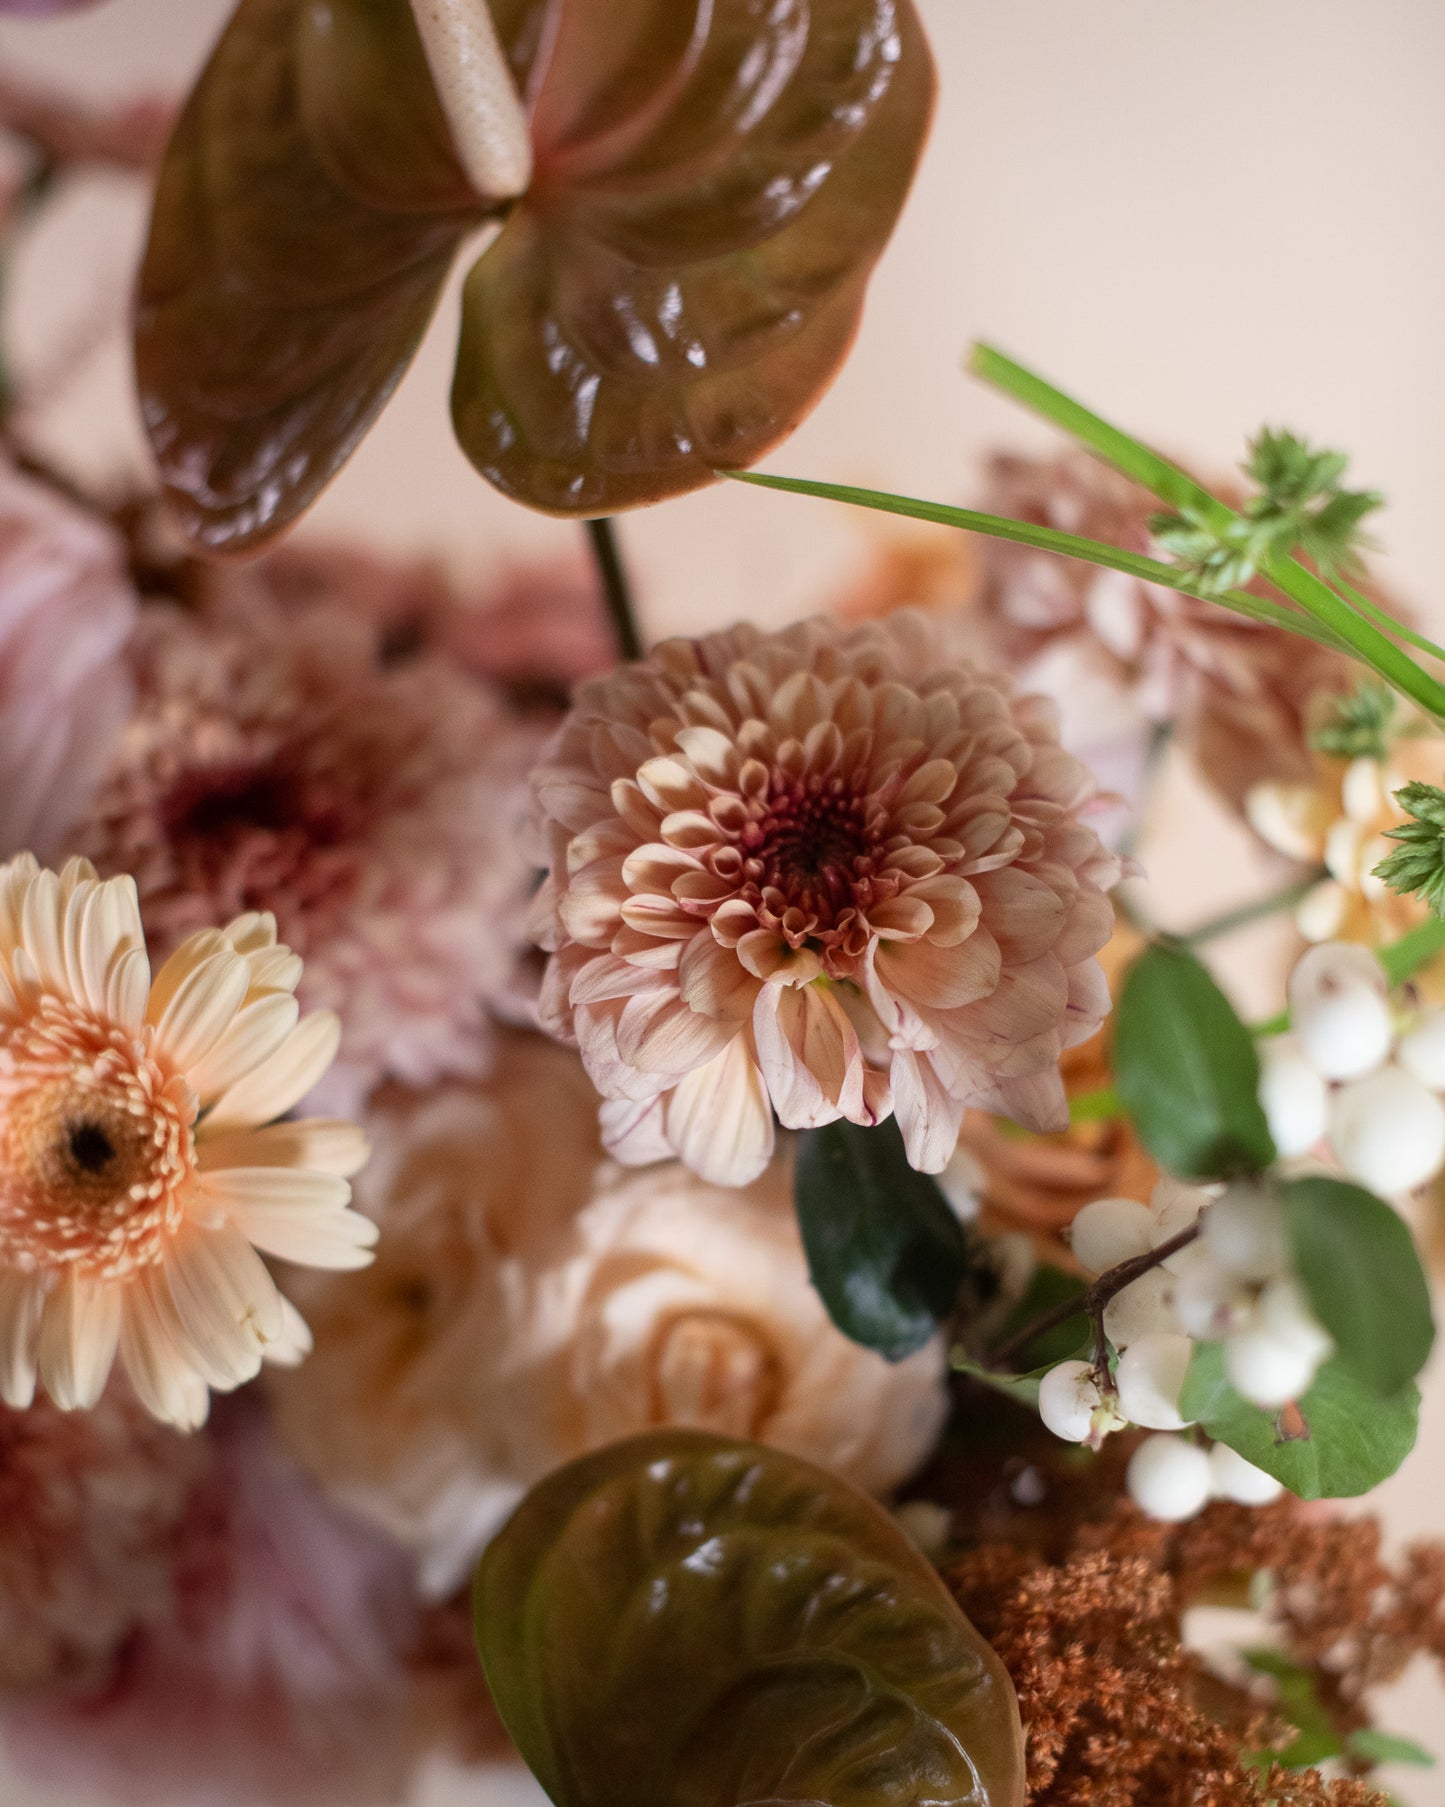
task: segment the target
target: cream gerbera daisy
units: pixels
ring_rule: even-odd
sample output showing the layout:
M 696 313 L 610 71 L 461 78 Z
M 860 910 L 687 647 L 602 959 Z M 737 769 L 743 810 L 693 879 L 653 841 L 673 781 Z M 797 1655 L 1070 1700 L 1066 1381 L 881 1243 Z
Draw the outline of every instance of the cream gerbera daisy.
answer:
M 0 1398 L 16 1409 L 30 1405 L 38 1381 L 63 1409 L 91 1408 L 99 1398 L 118 1353 L 138 1397 L 156 1417 L 189 1429 L 205 1420 L 209 1387 L 227 1391 L 255 1375 L 263 1360 L 294 1364 L 311 1346 L 305 1322 L 279 1291 L 257 1250 L 306 1265 L 348 1269 L 368 1263 L 376 1226 L 349 1208 L 349 1177 L 366 1159 L 365 1137 L 350 1123 L 277 1121 L 315 1084 L 336 1054 L 336 1017 L 319 1011 L 301 1020 L 294 994 L 302 962 L 276 940 L 274 917 L 252 914 L 186 939 L 152 979 L 132 880 L 99 881 L 88 862 L 72 860 L 58 876 L 26 854 L 0 867 Z

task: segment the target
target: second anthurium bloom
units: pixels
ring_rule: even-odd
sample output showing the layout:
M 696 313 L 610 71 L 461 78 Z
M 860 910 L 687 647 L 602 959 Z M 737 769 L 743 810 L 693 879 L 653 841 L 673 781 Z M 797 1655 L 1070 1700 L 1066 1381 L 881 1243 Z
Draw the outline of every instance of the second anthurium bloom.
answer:
M 982 1106 L 1046 1131 L 1067 1122 L 1058 1056 L 1096 1030 L 1109 1006 L 1096 952 L 1109 937 L 1118 864 L 1081 816 L 1096 792 L 1090 773 L 1060 747 L 1051 704 L 1011 695 L 1007 679 L 953 662 L 932 626 L 909 614 L 847 632 L 813 621 L 768 636 L 750 627 L 660 645 L 649 658 L 585 685 L 534 780 L 548 839 L 549 880 L 539 898 L 550 959 L 541 1005 L 546 1026 L 578 1044 L 603 1103 L 603 1133 L 617 1158 L 639 1163 L 674 1154 L 714 1183 L 745 1184 L 764 1168 L 774 1144 L 774 1115 L 788 1129 L 897 1116 L 912 1164 L 939 1172 L 953 1155 L 964 1110 Z

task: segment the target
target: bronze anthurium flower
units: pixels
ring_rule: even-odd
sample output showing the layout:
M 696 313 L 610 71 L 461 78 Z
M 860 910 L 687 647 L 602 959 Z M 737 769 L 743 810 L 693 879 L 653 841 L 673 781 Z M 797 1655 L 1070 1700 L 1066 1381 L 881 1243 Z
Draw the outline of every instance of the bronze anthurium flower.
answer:
M 779 1450 L 693 1431 L 671 1430 L 630 1438 L 565 1466 L 534 1488 L 482 1558 L 474 1596 L 478 1644 L 494 1698 L 514 1740 L 557 1807 L 732 1807 L 789 1801 L 819 1807 L 886 1807 L 926 1801 L 937 1807 L 1021 1807 L 1024 1797 L 1023 1735 L 1012 1685 L 998 1657 L 964 1616 L 936 1572 L 883 1508 L 838 1478 Z
M 930 55 L 909 0 L 492 0 L 492 22 L 526 118 L 533 171 L 521 195 L 488 198 L 463 169 L 408 0 L 242 0 L 181 116 L 162 170 L 139 291 L 135 347 L 142 409 L 164 480 L 189 536 L 213 552 L 243 551 L 273 536 L 313 500 L 370 426 L 414 355 L 460 245 L 483 227 L 493 234 L 467 279 L 452 405 L 457 436 L 474 465 L 506 494 L 546 512 L 589 517 L 679 494 L 756 459 L 792 429 L 828 384 L 855 333 L 867 278 L 905 198 L 925 132 L 934 85 Z

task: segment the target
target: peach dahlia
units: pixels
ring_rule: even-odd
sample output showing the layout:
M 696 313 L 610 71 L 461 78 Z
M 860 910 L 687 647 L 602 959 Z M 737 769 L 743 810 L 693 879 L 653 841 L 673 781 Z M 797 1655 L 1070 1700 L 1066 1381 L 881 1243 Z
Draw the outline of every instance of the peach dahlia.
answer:
M 1113 926 L 1107 892 L 1121 869 L 1080 815 L 1096 793 L 1090 773 L 1060 747 L 1051 704 L 1011 694 L 1007 679 L 949 659 L 932 625 L 913 613 L 847 630 L 816 620 L 769 635 L 751 627 L 659 645 L 649 658 L 585 684 L 533 779 L 547 841 L 549 877 L 538 900 L 550 956 L 540 1009 L 549 1030 L 577 1043 L 603 1103 L 603 1134 L 618 1159 L 638 1164 L 672 1153 L 714 1183 L 743 1184 L 760 1174 L 773 1148 L 774 1120 L 796 1129 L 844 1118 L 866 1126 L 896 1113 L 913 1166 L 939 1172 L 953 1154 L 964 1109 L 981 1105 L 1043 1130 L 1067 1121 L 1058 1057 L 1099 1026 L 1109 1002 L 1096 954 Z
M 351 1124 L 278 1121 L 316 1082 L 335 1055 L 339 1025 L 327 1012 L 300 1019 L 294 992 L 302 963 L 276 939 L 274 918 L 251 915 L 187 938 L 152 977 L 131 879 L 99 880 L 85 861 L 73 860 L 57 875 L 23 854 L 0 868 L 0 1398 L 14 1409 L 30 1405 L 38 1382 L 64 1410 L 95 1406 L 118 1354 L 139 1399 L 157 1418 L 190 1428 L 205 1419 L 209 1388 L 230 1389 L 255 1375 L 263 1359 L 294 1363 L 310 1345 L 306 1325 L 279 1291 L 257 1250 L 309 1265 L 351 1267 L 369 1261 L 376 1228 L 349 1208 L 348 1178 L 366 1158 L 365 1138 Z

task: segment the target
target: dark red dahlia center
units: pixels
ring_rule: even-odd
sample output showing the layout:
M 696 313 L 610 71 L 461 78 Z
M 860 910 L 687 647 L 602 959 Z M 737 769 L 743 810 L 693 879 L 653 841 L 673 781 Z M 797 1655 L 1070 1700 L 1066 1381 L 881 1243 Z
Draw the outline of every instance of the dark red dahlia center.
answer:
M 786 906 L 813 920 L 814 932 L 834 927 L 842 915 L 868 899 L 875 889 L 878 837 L 867 798 L 838 777 L 789 778 L 775 774 L 764 809 L 745 826 L 738 840 L 746 878 L 760 895 L 780 894 Z

